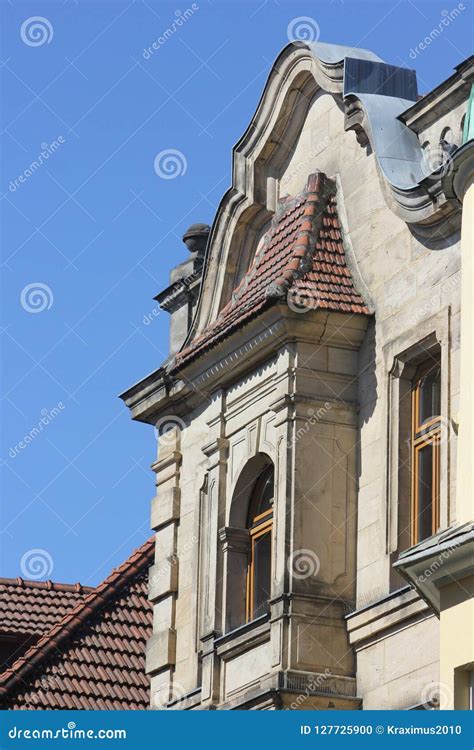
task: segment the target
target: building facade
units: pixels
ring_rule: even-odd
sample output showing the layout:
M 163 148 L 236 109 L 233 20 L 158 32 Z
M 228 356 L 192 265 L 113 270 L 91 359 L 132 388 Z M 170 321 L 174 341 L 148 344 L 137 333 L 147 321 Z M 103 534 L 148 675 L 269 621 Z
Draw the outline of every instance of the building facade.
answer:
M 232 185 L 222 199 L 212 226 L 192 225 L 184 237 L 191 258 L 172 272 L 171 285 L 157 297 L 171 316 L 170 358 L 157 370 L 121 395 L 134 419 L 153 426 L 159 439 L 150 523 L 156 534 L 155 560 L 148 577 L 155 621 L 147 649 L 151 709 L 388 709 L 468 707 L 473 664 L 472 631 L 472 452 L 472 216 L 473 145 L 468 103 L 473 82 L 473 59 L 466 60 L 435 90 L 419 99 L 415 72 L 387 64 L 369 51 L 300 42 L 287 45 L 275 62 L 254 117 L 233 151 Z M 451 635 L 463 623 L 462 643 L 453 652 Z

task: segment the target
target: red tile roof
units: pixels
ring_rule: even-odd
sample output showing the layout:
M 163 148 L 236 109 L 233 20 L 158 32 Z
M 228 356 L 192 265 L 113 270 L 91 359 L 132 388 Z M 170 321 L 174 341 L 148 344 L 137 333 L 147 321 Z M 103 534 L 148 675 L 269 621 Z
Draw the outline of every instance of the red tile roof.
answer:
M 149 683 L 145 670 L 145 645 L 152 632 L 152 608 L 148 598 L 148 569 L 153 561 L 154 539 L 150 538 L 93 591 L 86 596 L 16 661 L 12 666 L 0 676 L 0 700 L 4 708 L 17 709 L 146 709 L 149 704 Z
M 88 594 L 93 591 L 93 587 L 85 587 L 80 584 L 66 584 L 25 580 L 21 578 L 0 578 L 0 635 L 29 635 L 40 636 L 47 632 L 71 609 Z
M 336 183 L 319 172 L 309 176 L 305 191 L 295 198 L 282 199 L 262 245 L 249 269 L 233 293 L 230 301 L 220 312 L 216 320 L 176 356 L 175 370 L 216 344 L 265 308 L 277 302 L 286 301 L 291 308 L 326 309 L 332 311 L 355 314 L 370 314 L 366 304 L 355 288 L 351 272 L 346 263 L 343 241 L 337 212 Z

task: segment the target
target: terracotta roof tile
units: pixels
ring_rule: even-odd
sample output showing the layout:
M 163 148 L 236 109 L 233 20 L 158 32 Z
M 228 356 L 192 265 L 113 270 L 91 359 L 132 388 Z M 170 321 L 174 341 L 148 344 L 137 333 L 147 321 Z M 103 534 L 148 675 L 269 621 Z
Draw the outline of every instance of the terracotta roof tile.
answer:
M 149 682 L 145 670 L 145 645 L 152 632 L 152 607 L 148 600 L 148 567 L 153 562 L 154 542 L 153 537 L 139 548 L 101 584 L 81 600 L 34 645 L 6 671 L 0 677 L 0 699 L 3 707 L 10 709 L 146 709 L 149 701 Z
M 282 199 L 261 247 L 248 271 L 233 292 L 231 299 L 211 324 L 176 356 L 175 370 L 216 344 L 271 304 L 285 301 L 291 306 L 302 308 L 318 308 L 353 314 L 369 314 L 369 310 L 354 285 L 351 272 L 346 264 L 344 248 L 337 211 L 336 190 L 335 183 L 320 172 L 309 176 L 305 191 L 294 199 Z
M 0 578 L 0 634 L 24 634 L 40 636 L 49 631 L 69 611 L 88 594 L 93 591 L 93 587 L 85 587 L 80 584 L 66 584 L 25 580 L 21 578 Z

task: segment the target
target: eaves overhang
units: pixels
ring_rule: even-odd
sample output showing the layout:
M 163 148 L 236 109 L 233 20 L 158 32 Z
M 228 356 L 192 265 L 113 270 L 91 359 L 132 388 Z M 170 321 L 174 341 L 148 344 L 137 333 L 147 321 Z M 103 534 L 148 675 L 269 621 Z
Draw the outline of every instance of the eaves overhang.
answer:
M 172 414 L 177 417 L 184 418 L 201 403 L 207 402 L 217 389 L 231 385 L 235 380 L 276 355 L 285 344 L 301 340 L 321 345 L 330 340 L 334 346 L 338 344 L 347 347 L 350 340 L 357 350 L 364 338 L 369 316 L 332 312 L 324 310 L 309 310 L 303 315 L 293 311 L 284 303 L 273 305 L 219 342 L 210 350 L 185 365 L 175 374 L 162 367 L 134 385 L 119 396 L 130 410 L 132 419 L 154 425 L 164 415 Z
M 457 106 L 467 99 L 469 90 L 474 79 L 474 56 L 471 56 L 455 67 L 455 73 L 450 76 L 407 108 L 399 117 L 406 125 L 417 133 L 429 127 L 439 116 L 440 108 L 445 108 L 448 100 L 450 108 Z
M 413 585 L 420 595 L 430 606 L 439 617 L 440 610 L 440 590 L 444 585 L 464 579 L 474 573 L 474 523 L 470 523 L 454 526 L 435 535 L 402 553 L 399 558 L 394 564 L 394 568 L 408 581 Z

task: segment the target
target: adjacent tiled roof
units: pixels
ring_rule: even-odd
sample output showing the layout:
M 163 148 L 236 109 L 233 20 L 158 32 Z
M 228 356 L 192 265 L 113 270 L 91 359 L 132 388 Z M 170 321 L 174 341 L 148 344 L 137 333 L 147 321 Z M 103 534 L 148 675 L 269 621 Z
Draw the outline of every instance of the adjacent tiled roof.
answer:
M 25 635 L 40 636 L 47 632 L 71 609 L 88 594 L 93 591 L 93 587 L 85 587 L 80 584 L 66 584 L 25 580 L 21 578 L 0 578 L 0 635 Z
M 354 285 L 352 274 L 346 263 L 340 225 L 337 212 L 336 184 L 322 173 L 318 172 L 309 176 L 305 191 L 295 198 L 283 199 L 280 203 L 263 243 L 251 266 L 233 293 L 230 301 L 221 311 L 216 320 L 177 355 L 175 363 L 176 369 L 223 339 L 271 304 L 286 301 L 290 307 L 321 309 L 352 314 L 368 314 L 369 310 Z
M 152 632 L 152 608 L 148 598 L 148 569 L 153 560 L 154 542 L 153 538 L 146 542 L 93 591 L 85 597 L 30 648 L 0 678 L 0 700 L 4 708 L 21 709 L 146 709 L 149 704 L 149 683 L 145 670 L 145 644 Z

